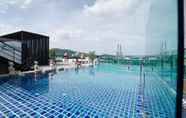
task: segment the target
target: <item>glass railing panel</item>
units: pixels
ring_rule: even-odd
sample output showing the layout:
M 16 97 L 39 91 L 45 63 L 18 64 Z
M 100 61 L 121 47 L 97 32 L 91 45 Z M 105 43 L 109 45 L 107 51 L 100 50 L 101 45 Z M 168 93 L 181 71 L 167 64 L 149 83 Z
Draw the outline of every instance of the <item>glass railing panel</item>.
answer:
M 146 68 L 144 80 L 145 80 L 144 88 L 144 104 L 143 102 L 144 112 L 145 116 L 148 118 L 149 114 L 154 114 L 154 117 L 167 117 L 174 118 L 176 113 L 176 102 L 177 68 L 177 45 L 178 41 L 177 36 L 178 38 L 177 18 L 178 14 L 177 13 L 177 1 L 173 0 L 151 0 L 151 6 L 149 12 L 149 14 L 147 20 L 148 20 L 146 28 L 146 52 L 148 56 L 146 57 L 145 62 L 145 68 Z

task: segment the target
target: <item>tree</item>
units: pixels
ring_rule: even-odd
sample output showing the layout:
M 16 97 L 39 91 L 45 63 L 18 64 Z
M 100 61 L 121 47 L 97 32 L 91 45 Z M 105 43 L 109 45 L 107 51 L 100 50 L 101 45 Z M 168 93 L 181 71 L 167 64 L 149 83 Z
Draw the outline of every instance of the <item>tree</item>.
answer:
M 88 53 L 88 56 L 92 64 L 93 64 L 93 63 L 96 58 L 96 56 L 95 51 L 92 51 Z
M 49 52 L 49 58 L 51 59 L 55 59 L 56 58 L 56 54 L 55 49 L 50 49 Z

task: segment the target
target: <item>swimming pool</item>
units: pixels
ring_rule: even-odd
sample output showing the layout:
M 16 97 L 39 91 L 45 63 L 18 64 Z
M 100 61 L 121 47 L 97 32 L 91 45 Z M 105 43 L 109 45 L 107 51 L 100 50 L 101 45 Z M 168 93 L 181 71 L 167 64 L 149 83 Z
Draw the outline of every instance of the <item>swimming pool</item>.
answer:
M 13 118 L 14 117 L 28 118 L 31 117 L 37 118 L 38 117 L 47 117 L 51 118 L 55 117 L 64 118 L 68 117 L 75 118 L 79 117 L 86 118 L 128 118 L 132 118 L 143 117 L 142 112 L 146 117 L 155 118 L 159 117 L 164 118 L 173 118 L 175 114 L 175 95 L 167 85 L 163 82 L 155 75 L 151 73 L 146 73 L 145 78 L 145 86 L 143 90 L 141 88 L 140 74 L 138 66 L 131 66 L 130 70 L 127 69 L 127 67 L 119 65 L 103 64 L 93 68 L 91 67 L 84 68 L 77 70 L 72 69 L 61 71 L 56 73 L 34 74 L 27 74 L 24 76 L 19 76 L 10 78 L 0 78 L 0 118 L 7 117 Z M 144 92 L 144 99 L 145 100 L 141 101 L 141 89 Z

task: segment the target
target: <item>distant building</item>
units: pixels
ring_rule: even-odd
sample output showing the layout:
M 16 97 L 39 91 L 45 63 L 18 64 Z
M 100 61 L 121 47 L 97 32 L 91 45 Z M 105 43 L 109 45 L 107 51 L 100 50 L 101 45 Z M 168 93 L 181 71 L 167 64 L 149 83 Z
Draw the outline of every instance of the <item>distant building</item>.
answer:
M 0 65 L 4 65 L 2 66 L 0 68 L 0 71 L 4 70 L 5 72 L 7 67 L 7 63 L 10 61 L 15 63 L 16 64 L 16 68 L 22 70 L 28 70 L 32 66 L 34 61 L 38 61 L 38 64 L 41 65 L 48 65 L 49 53 L 49 38 L 50 37 L 39 34 L 23 31 L 13 33 L 4 35 L 0 37 Z M 2 67 L 2 70 L 1 68 Z

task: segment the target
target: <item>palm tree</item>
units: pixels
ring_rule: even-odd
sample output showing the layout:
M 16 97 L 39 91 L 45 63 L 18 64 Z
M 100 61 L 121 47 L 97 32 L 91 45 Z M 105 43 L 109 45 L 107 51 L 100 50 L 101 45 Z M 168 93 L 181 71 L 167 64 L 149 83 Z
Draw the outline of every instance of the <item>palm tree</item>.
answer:
M 93 64 L 93 63 L 96 58 L 96 56 L 95 51 L 90 51 L 88 54 L 88 56 L 92 64 Z

